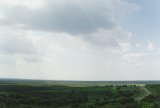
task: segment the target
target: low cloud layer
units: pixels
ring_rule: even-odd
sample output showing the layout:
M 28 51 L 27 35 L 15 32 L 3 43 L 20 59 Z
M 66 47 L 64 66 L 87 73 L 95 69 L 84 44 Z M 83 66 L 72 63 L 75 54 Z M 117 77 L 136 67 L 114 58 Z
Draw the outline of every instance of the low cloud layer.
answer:
M 45 4 L 39 8 L 35 9 L 32 9 L 26 6 L 21 5 L 15 6 L 17 5 L 13 5 L 9 7 L 3 4 L 0 9 L 3 10 L 0 20 L 0 24 L 12 25 L 12 26 L 24 28 L 29 29 L 33 29 L 45 31 L 65 33 L 74 34 L 80 34 L 93 33 L 99 30 L 100 29 L 111 29 L 117 26 L 117 21 L 126 16 L 131 12 L 136 10 L 139 9 L 139 6 L 133 3 L 129 3 L 122 0 L 103 0 L 99 1 L 95 0 L 87 0 L 89 1 L 83 0 L 64 0 L 66 1 L 59 0 L 49 1 L 51 0 L 47 0 L 43 3 Z

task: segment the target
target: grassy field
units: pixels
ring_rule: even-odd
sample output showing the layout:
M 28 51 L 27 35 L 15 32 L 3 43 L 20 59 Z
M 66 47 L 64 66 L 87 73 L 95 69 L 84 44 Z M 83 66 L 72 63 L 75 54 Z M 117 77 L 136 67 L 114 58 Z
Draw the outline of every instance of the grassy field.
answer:
M 128 83 L 130 82 L 114 82 L 92 82 L 84 81 L 86 82 L 76 81 L 77 82 L 69 81 L 49 81 L 21 80 L 1 80 L 0 83 L 0 108 L 160 108 L 160 94 L 159 89 L 160 91 L 160 85 L 155 85 L 158 83 L 157 82 L 153 84 L 152 85 L 150 81 L 147 85 L 140 82 Z

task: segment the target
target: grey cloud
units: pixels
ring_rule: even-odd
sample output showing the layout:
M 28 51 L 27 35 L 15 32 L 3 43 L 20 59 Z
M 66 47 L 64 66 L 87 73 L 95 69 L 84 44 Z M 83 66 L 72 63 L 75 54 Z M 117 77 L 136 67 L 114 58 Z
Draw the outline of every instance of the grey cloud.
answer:
M 14 59 L 12 58 L 10 58 L 12 57 L 5 54 L 0 54 L 0 65 L 3 64 L 7 64 L 11 65 L 14 64 Z
M 127 14 L 135 8 L 137 8 L 135 4 L 124 2 L 126 1 L 118 0 L 88 0 L 89 1 L 81 0 L 67 0 L 62 2 L 62 0 L 57 0 L 53 1 L 49 0 L 46 0 L 46 1 L 45 5 L 38 9 L 33 10 L 23 6 L 13 6 L 8 7 L 2 6 L 3 10 L 4 19 L 0 19 L 0 23 L 2 24 L 13 25 L 18 27 L 22 27 L 27 29 L 31 29 L 55 32 L 65 32 L 71 34 L 84 34 L 91 33 L 95 32 L 100 29 L 111 29 L 117 25 L 115 20 L 119 19 Z
M 118 27 L 111 30 L 108 30 L 102 29 L 95 33 L 88 35 L 87 34 L 85 40 L 86 38 L 88 42 L 89 41 L 92 43 L 100 46 L 113 48 L 114 47 L 120 47 L 123 45 L 121 44 L 126 44 L 126 45 L 129 44 L 132 36 L 132 33 L 126 31 L 121 28 Z M 127 46 L 123 46 L 125 47 Z
M 2 31 L 0 31 L 0 62 L 1 60 L 0 64 L 16 64 L 16 62 L 20 60 L 21 61 L 33 63 L 34 62 L 39 62 L 40 60 L 40 58 L 37 50 L 34 43 L 33 43 L 31 39 L 27 38 L 26 34 L 24 33 L 26 32 L 20 33 L 22 32 L 17 30 L 15 31 L 8 28 L 2 27 L 4 28 L 0 27 Z
M 28 39 L 23 36 L 19 36 L 15 35 L 14 37 L 14 34 L 8 34 L 8 36 L 6 32 L 5 36 L 0 36 L 0 51 L 1 53 L 12 54 L 10 55 L 14 54 L 29 55 L 36 55 L 37 51 L 36 53 L 36 47 L 35 49 L 34 45 L 31 40 Z

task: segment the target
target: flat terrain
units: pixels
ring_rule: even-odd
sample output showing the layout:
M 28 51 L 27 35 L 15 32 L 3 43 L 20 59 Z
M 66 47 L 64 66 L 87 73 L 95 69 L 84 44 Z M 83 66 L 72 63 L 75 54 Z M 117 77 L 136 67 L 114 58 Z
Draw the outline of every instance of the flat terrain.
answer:
M 52 81 L 30 80 L 11 80 L 4 79 L 0 80 L 0 108 L 160 108 L 160 85 L 158 85 L 158 82 L 154 82 L 152 81 L 147 83 L 147 82 L 135 82 L 136 81 L 129 82 L 122 81 L 118 82 L 117 80 L 114 84 L 114 81 L 107 82 L 103 81 L 98 82 L 94 81 L 95 82 L 85 81 L 86 82 L 78 81 Z

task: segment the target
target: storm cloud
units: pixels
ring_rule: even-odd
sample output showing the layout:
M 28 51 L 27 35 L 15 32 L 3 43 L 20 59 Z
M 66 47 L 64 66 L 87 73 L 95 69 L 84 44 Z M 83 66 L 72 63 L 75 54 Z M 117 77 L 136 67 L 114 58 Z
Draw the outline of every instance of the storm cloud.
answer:
M 20 5 L 16 6 L 14 5 L 7 7 L 3 6 L 2 5 L 0 9 L 3 10 L 2 15 L 3 17 L 0 18 L 0 23 L 2 24 L 11 25 L 17 27 L 29 29 L 41 30 L 43 31 L 58 32 L 62 33 L 62 32 L 71 34 L 75 35 L 80 34 L 84 34 L 93 33 L 99 30 L 100 29 L 111 29 L 117 26 L 117 21 L 126 16 L 131 12 L 136 10 L 139 9 L 139 6 L 133 3 L 131 3 L 121 0 L 98 0 L 100 1 L 94 0 L 63 0 L 56 0 L 52 1 L 50 0 L 46 0 L 41 7 L 40 7 L 36 9 L 29 8 L 26 6 Z

